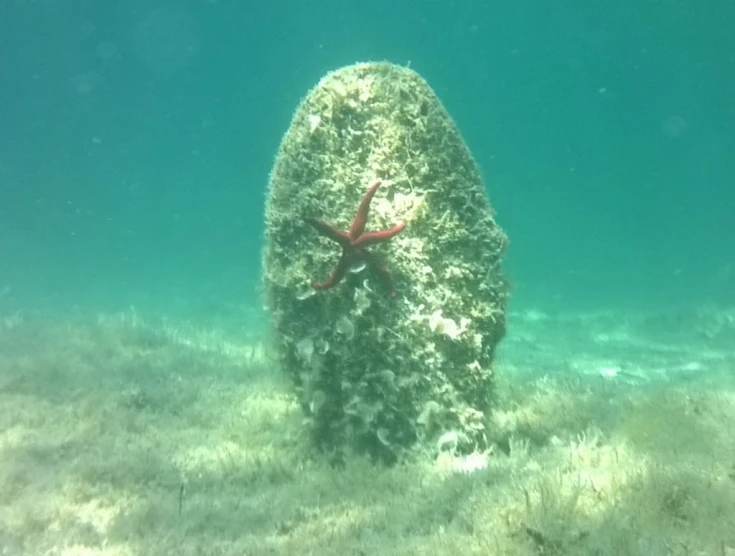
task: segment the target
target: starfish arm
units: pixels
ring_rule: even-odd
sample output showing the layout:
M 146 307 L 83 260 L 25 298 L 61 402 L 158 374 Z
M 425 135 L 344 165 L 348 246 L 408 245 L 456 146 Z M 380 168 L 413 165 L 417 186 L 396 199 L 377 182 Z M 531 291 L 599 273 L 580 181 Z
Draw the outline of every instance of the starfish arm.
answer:
M 371 201 L 381 184 L 381 180 L 375 180 L 361 200 L 352 224 L 347 232 L 341 231 L 323 221 L 311 217 L 304 219 L 307 223 L 316 229 L 318 233 L 338 243 L 342 248 L 342 253 L 337 263 L 326 280 L 313 282 L 312 287 L 316 289 L 328 289 L 333 287 L 343 279 L 348 271 L 357 263 L 364 262 L 375 273 L 378 280 L 382 282 L 391 297 L 396 295 L 391 274 L 386 266 L 380 263 L 379 259 L 369 252 L 366 247 L 386 241 L 393 237 L 405 229 L 406 224 L 400 223 L 389 229 L 364 233 Z
M 357 239 L 363 232 L 367 221 L 370 204 L 377 190 L 383 181 L 377 179 L 371 186 L 363 197 L 360 203 L 353 222 L 349 230 L 349 235 L 352 240 Z
M 405 223 L 400 223 L 392 228 L 385 230 L 369 232 L 365 232 L 352 242 L 352 246 L 362 248 L 386 241 L 393 237 L 405 229 L 406 225 Z
M 343 251 L 341 256 L 336 265 L 327 279 L 321 282 L 313 282 L 311 286 L 315 289 L 328 289 L 334 286 L 344 277 L 350 266 L 352 258 L 347 251 Z
M 390 297 L 395 297 L 396 293 L 390 271 L 383 265 L 379 261 L 372 253 L 363 249 L 358 249 L 357 252 L 362 259 L 376 274 L 378 278 L 383 284 L 387 290 Z
M 331 239 L 339 244 L 344 248 L 349 247 L 351 243 L 351 239 L 347 233 L 343 232 L 324 222 L 314 218 L 308 217 L 304 220 L 313 227 L 322 235 Z

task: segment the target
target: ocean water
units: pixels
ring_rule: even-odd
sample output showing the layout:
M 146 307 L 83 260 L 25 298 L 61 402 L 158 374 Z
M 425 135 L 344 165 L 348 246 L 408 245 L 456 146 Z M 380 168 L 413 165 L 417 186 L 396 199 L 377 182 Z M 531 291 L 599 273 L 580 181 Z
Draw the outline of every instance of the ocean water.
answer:
M 608 2 L 279 0 L 263 3 L 228 0 L 119 2 L 4 0 L 0 16 L 0 554 L 21 554 L 475 554 L 735 554 L 735 101 L 735 2 Z M 300 99 L 328 70 L 370 59 L 410 66 L 428 81 L 456 122 L 482 170 L 498 221 L 511 239 L 504 269 L 512 284 L 507 335 L 497 355 L 497 412 L 490 419 L 494 449 L 466 457 L 441 451 L 388 469 L 357 458 L 338 471 L 310 451 L 290 384 L 273 364 L 260 284 L 265 193 L 276 150 Z

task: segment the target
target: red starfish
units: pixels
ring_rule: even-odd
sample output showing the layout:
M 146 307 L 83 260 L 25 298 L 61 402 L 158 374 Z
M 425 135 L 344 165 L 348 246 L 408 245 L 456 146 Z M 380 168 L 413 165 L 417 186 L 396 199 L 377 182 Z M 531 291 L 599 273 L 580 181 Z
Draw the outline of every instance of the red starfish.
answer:
M 320 234 L 338 243 L 342 248 L 342 253 L 339 260 L 328 278 L 321 282 L 315 282 L 311 285 L 316 289 L 328 289 L 336 285 L 345 275 L 348 270 L 358 264 L 364 263 L 372 269 L 385 284 L 391 297 L 395 296 L 391 275 L 387 268 L 379 262 L 373 254 L 366 250 L 368 246 L 387 241 L 405 228 L 405 223 L 401 223 L 387 230 L 364 232 L 368 215 L 370 203 L 381 184 L 381 180 L 376 180 L 371 186 L 360 202 L 356 215 L 348 232 L 342 231 L 322 221 L 314 218 L 306 218 L 306 222 L 313 226 Z

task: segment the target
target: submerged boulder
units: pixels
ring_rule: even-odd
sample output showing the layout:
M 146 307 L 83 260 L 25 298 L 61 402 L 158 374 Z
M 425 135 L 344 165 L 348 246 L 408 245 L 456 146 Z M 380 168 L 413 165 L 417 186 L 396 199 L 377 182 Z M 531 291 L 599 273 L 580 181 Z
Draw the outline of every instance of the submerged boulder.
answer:
M 442 449 L 448 434 L 458 440 L 451 444 L 453 451 L 481 448 L 487 443 L 485 429 L 493 391 L 492 365 L 495 348 L 505 334 L 507 289 L 500 262 L 508 240 L 495 220 L 478 167 L 457 128 L 428 84 L 413 70 L 386 63 L 363 63 L 342 68 L 323 77 L 301 102 L 282 141 L 271 173 L 267 199 L 263 279 L 278 361 L 291 379 L 317 446 L 338 460 L 355 451 L 393 462 L 410 449 Z M 381 236 L 375 231 L 395 232 Z

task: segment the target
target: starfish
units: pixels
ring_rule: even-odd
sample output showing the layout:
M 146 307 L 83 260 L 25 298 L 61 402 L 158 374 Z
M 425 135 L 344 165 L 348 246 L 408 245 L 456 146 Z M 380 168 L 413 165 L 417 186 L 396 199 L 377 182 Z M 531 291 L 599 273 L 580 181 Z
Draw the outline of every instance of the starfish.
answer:
M 369 246 L 387 241 L 402 231 L 406 227 L 405 223 L 401 223 L 387 230 L 364 232 L 371 201 L 381 184 L 381 180 L 376 180 L 367 191 L 359 205 L 354 220 L 348 231 L 342 231 L 320 220 L 313 218 L 305 218 L 306 222 L 312 226 L 322 235 L 338 243 L 342 248 L 342 253 L 336 265 L 327 279 L 323 281 L 313 283 L 312 287 L 316 289 L 328 289 L 333 287 L 342 280 L 348 270 L 362 264 L 371 268 L 378 276 L 386 286 L 391 297 L 395 297 L 395 291 L 390 273 L 386 267 L 380 263 L 372 253 L 365 249 Z

